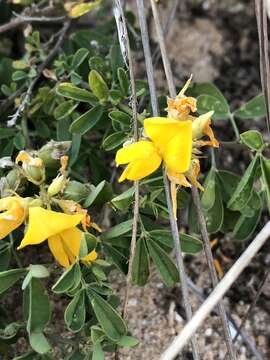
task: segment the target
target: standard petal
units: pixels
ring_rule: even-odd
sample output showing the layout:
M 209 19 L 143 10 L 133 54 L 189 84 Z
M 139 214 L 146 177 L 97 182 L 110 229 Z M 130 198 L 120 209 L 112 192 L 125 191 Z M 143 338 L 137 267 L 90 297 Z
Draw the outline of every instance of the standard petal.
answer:
M 168 144 L 175 136 L 177 134 L 183 131 L 185 131 L 186 127 L 186 121 L 180 121 L 172 118 L 158 117 L 149 118 L 144 120 L 144 129 L 146 134 L 154 143 L 162 154 L 164 152 Z
M 70 264 L 69 258 L 66 252 L 65 251 L 61 238 L 62 237 L 58 234 L 59 235 L 55 235 L 48 238 L 48 245 L 51 252 L 56 260 L 60 265 L 64 267 L 68 267 Z
M 27 230 L 23 239 L 18 249 L 20 249 L 28 245 L 33 245 L 38 244 L 42 242 L 52 236 L 60 233 L 63 231 L 74 227 L 80 223 L 84 216 L 83 214 L 73 215 L 69 215 L 62 213 L 44 209 L 40 207 L 33 207 L 29 209 L 29 222 Z
M 152 155 L 147 157 L 143 159 L 139 159 L 131 162 L 126 168 L 119 179 L 119 183 L 125 180 L 126 179 L 136 181 L 134 180 L 139 180 L 151 174 L 152 173 L 160 166 L 162 159 L 155 151 Z
M 140 140 L 140 141 L 133 143 L 129 145 L 125 146 L 117 151 L 116 155 L 116 159 L 115 159 L 117 164 L 126 164 L 130 162 L 135 160 L 142 159 L 152 156 L 153 152 L 156 152 L 154 145 L 151 141 L 144 140 Z
M 165 164 L 169 172 L 176 173 L 183 173 L 189 170 L 192 152 L 192 121 L 184 121 L 180 123 L 182 124 L 182 128 L 172 139 L 167 145 L 163 158 Z

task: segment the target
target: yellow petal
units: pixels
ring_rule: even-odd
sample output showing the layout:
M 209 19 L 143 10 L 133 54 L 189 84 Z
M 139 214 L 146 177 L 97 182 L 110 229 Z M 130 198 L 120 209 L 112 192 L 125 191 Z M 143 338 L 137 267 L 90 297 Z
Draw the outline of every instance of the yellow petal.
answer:
M 67 267 L 75 261 L 79 254 L 82 235 L 82 231 L 76 228 L 72 228 L 64 231 L 56 235 L 52 236 L 48 238 L 48 243 L 50 250 L 57 261 L 61 266 Z
M 63 241 L 64 246 L 66 250 L 72 257 L 77 258 L 79 255 L 81 240 L 83 233 L 82 231 L 75 227 L 74 227 L 64 231 L 60 234 Z
M 62 266 L 66 268 L 67 267 L 70 265 L 69 258 L 66 252 L 65 251 L 61 238 L 62 237 L 58 234 L 48 238 L 48 245 L 51 252 L 58 263 Z
M 0 211 L 2 211 L 0 214 L 0 239 L 4 238 L 10 233 L 17 228 L 22 224 L 24 220 L 26 215 L 26 211 L 23 198 L 14 196 L 12 197 L 7 197 L 0 200 Z
M 167 168 L 170 172 L 179 173 L 184 173 L 189 169 L 190 165 L 192 150 L 192 121 L 183 121 L 178 123 L 182 124 L 181 125 L 181 129 L 171 140 L 167 145 L 163 158 L 165 164 Z
M 150 141 L 144 140 L 140 140 L 140 141 L 133 143 L 129 145 L 125 146 L 117 151 L 116 155 L 116 159 L 115 159 L 117 164 L 126 164 L 132 161 L 140 159 L 144 159 L 152 156 L 153 153 L 157 153 L 154 144 Z
M 175 119 L 162 117 L 155 117 L 149 118 L 144 120 L 144 129 L 147 136 L 153 141 L 155 145 L 159 150 L 162 154 L 164 152 L 168 144 L 173 138 L 177 134 L 183 131 L 186 131 L 186 121 L 179 121 Z
M 18 249 L 20 249 L 28 245 L 33 245 L 38 244 L 42 242 L 52 236 L 60 233 L 65 230 L 72 228 L 79 224 L 82 219 L 84 215 L 81 214 L 77 215 L 69 215 L 62 213 L 44 209 L 40 207 L 34 207 L 29 209 L 29 221 L 28 228 L 22 241 Z
M 80 259 L 83 261 L 90 262 L 96 260 L 97 256 L 97 254 L 95 250 L 92 251 L 88 254 Z
M 153 153 L 152 155 L 147 157 L 143 159 L 140 159 L 133 161 L 130 164 L 129 163 L 119 179 L 119 183 L 125 180 L 126 179 L 136 181 L 134 180 L 139 180 L 151 174 L 152 173 L 160 166 L 162 159 L 157 153 Z

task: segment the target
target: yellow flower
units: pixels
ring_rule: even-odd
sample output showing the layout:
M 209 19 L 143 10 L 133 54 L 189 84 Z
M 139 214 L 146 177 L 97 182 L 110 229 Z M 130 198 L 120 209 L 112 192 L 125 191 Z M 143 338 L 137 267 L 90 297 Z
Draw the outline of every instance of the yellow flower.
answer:
M 27 230 L 23 239 L 18 249 L 21 249 L 28 245 L 36 245 L 48 240 L 48 244 L 51 252 L 59 264 L 67 268 L 71 264 L 78 258 L 80 249 L 81 240 L 83 232 L 76 227 L 83 219 L 85 215 L 83 214 L 79 214 L 71 215 L 44 209 L 40 207 L 29 208 L 29 222 Z M 89 254 L 81 260 L 88 261 L 93 261 L 97 256 L 94 251 Z
M 179 121 L 171 118 L 155 117 L 144 120 L 144 131 L 151 141 L 147 140 L 141 140 L 126 146 L 119 150 L 116 155 L 116 162 L 118 165 L 123 164 L 128 164 L 118 181 L 120 182 L 126 179 L 133 180 L 138 180 L 143 178 L 154 172 L 160 165 L 163 159 L 167 172 L 183 173 L 189 169 L 191 157 L 192 143 L 192 121 Z
M 10 233 L 17 228 L 22 224 L 25 218 L 26 214 L 26 203 L 24 199 L 18 196 L 10 196 L 12 197 L 7 197 L 0 199 L 0 239 L 4 238 Z

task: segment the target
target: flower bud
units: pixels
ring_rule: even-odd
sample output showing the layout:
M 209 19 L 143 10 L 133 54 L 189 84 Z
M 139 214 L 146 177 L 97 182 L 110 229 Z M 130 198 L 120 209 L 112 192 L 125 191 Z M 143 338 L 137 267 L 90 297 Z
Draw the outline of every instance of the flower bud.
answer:
M 73 200 L 77 202 L 80 202 L 84 200 L 89 194 L 89 190 L 87 186 L 77 181 L 70 181 L 67 185 L 65 189 L 63 194 L 65 199 L 69 200 Z
M 47 191 L 49 196 L 51 196 L 51 197 L 56 195 L 64 188 L 67 181 L 65 177 L 66 176 L 60 175 L 55 178 L 49 186 Z
M 13 169 L 7 174 L 6 178 L 9 188 L 10 189 L 15 190 L 18 186 L 20 182 L 20 174 L 18 170 L 19 169 Z
M 22 162 L 22 166 L 23 172 L 26 178 L 31 182 L 37 185 L 39 185 L 45 181 L 45 168 L 42 160 L 38 157 L 33 157 L 28 153 L 25 151 L 20 151 L 16 159 L 16 163 Z
M 38 152 L 38 156 L 42 159 L 45 166 L 51 168 L 55 168 L 59 167 L 59 159 L 69 151 L 71 145 L 70 141 L 57 142 L 52 140 L 41 148 Z

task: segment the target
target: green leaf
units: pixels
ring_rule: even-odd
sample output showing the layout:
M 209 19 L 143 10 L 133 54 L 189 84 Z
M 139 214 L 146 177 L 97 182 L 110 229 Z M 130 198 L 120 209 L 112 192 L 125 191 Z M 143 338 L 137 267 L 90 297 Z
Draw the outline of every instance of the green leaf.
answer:
M 70 83 L 60 83 L 56 89 L 57 94 L 63 96 L 67 98 L 81 102 L 86 102 L 92 104 L 90 105 L 95 105 L 99 102 L 95 95 L 88 91 L 89 90 L 82 89 Z
M 96 186 L 90 193 L 86 199 L 84 203 L 84 207 L 88 207 L 94 204 L 97 205 L 103 204 L 110 200 L 112 196 L 112 189 L 110 184 L 105 180 L 104 180 Z
M 248 101 L 246 104 L 242 105 L 239 109 L 235 111 L 234 115 L 239 118 L 244 119 L 249 119 L 254 118 L 265 117 L 267 112 L 266 111 L 266 106 L 264 96 L 261 94 Z
M 224 202 L 227 203 L 230 199 L 237 187 L 241 179 L 239 175 L 233 173 L 225 170 L 220 170 L 217 172 L 219 181 L 220 182 L 221 192 Z
M 99 99 L 102 100 L 107 100 L 109 95 L 109 90 L 107 85 L 101 75 L 95 70 L 91 70 L 89 74 L 89 84 L 90 88 L 95 96 Z
M 234 228 L 233 233 L 233 237 L 235 240 L 242 241 L 246 240 L 251 237 L 255 230 L 260 219 L 261 215 L 261 206 L 259 209 L 254 212 L 254 216 L 250 217 L 246 217 L 243 215 L 241 215 Z
M 127 273 L 128 268 L 127 263 L 128 265 L 128 260 L 126 256 L 119 250 L 117 248 L 106 242 L 103 242 L 103 249 L 105 254 L 112 262 L 117 268 L 125 274 Z
M 269 213 L 270 215 L 270 159 L 264 158 L 266 157 L 261 156 L 260 159 L 261 168 L 262 172 L 262 181 L 264 188 L 265 194 L 266 192 L 267 205 Z
M 198 112 L 199 114 L 203 114 L 210 111 L 214 111 L 215 112 L 213 116 L 214 119 L 225 119 L 229 118 L 229 113 L 225 111 L 228 110 L 221 101 L 217 98 L 213 96 L 209 95 L 200 95 L 197 99 L 197 104 Z
M 182 252 L 191 254 L 195 254 L 197 253 L 203 249 L 203 242 L 199 239 L 197 237 L 182 233 L 179 234 L 180 237 L 181 247 Z M 149 232 L 150 237 L 157 241 L 162 248 L 166 251 L 170 251 L 174 246 L 172 235 L 170 230 L 157 229 L 159 230 L 153 230 Z
M 100 237 L 102 241 L 109 240 L 114 238 L 119 237 L 124 234 L 128 233 L 132 228 L 133 220 L 131 219 L 116 225 L 109 230 L 103 233 L 102 233 Z
M 85 291 L 81 289 L 74 297 L 66 308 L 64 316 L 68 329 L 74 332 L 77 332 L 81 330 L 85 322 L 86 313 L 85 306 Z
M 84 184 L 80 182 L 74 180 L 70 180 L 64 190 L 63 195 L 65 199 L 69 200 L 73 200 L 77 202 L 80 202 L 86 199 L 86 198 L 89 193 L 89 188 Z
M 93 350 L 92 359 L 90 360 L 104 360 L 105 358 L 105 356 L 101 346 L 100 343 L 96 343 L 93 348 Z
M 24 149 L 25 147 L 26 142 L 25 139 L 24 135 L 21 133 L 17 133 L 17 134 L 14 138 L 14 144 L 17 149 L 20 150 Z
M 126 134 L 122 131 L 118 132 L 116 132 L 110 135 L 103 140 L 102 145 L 103 149 L 107 151 L 109 151 L 113 150 L 117 148 L 125 142 L 126 138 Z
M 213 168 L 211 168 L 204 183 L 204 192 L 202 193 L 201 202 L 203 209 L 206 211 L 214 206 L 215 201 L 216 187 L 216 180 L 217 182 L 216 175 L 216 170 Z
M 42 332 L 34 332 L 36 333 L 32 333 L 29 335 L 29 339 L 31 347 L 38 353 L 40 354 L 44 354 L 51 350 L 51 348 L 46 338 Z
M 135 337 L 129 336 L 123 336 L 118 342 L 117 344 L 122 347 L 129 347 L 127 348 L 133 347 L 137 345 L 138 345 L 139 341 Z
M 19 71 L 15 71 L 12 75 L 12 80 L 14 81 L 18 81 L 28 78 L 28 74 L 25 72 L 21 70 L 17 70 Z
M 147 241 L 147 247 L 150 255 L 158 269 L 163 280 L 166 286 L 169 287 L 173 286 L 179 280 L 178 271 L 174 263 L 164 250 L 154 241 L 150 238 L 148 238 Z
M 117 42 L 116 44 L 112 45 L 109 55 L 110 62 L 113 75 L 113 79 L 116 80 L 117 78 L 117 72 L 118 68 L 122 67 L 123 68 L 125 66 L 124 63 L 122 56 L 121 49 Z
M 16 131 L 15 129 L 8 128 L 4 128 L 0 127 L 0 139 L 4 139 L 14 136 Z M 3 154 L 0 155 L 3 156 Z
M 50 275 L 46 267 L 42 265 L 31 265 L 31 263 L 28 269 L 29 270 L 27 275 L 24 280 L 22 286 L 22 290 L 23 290 L 27 287 L 30 282 L 32 278 L 44 278 L 49 276 Z
M 241 141 L 250 148 L 254 150 L 260 150 L 263 148 L 264 144 L 263 138 L 260 132 L 256 130 L 250 130 L 245 132 L 240 135 Z
M 29 291 L 30 289 L 29 296 L 29 314 L 27 324 L 27 330 L 29 334 L 42 332 L 45 327 L 50 320 L 51 312 L 51 308 L 50 303 L 47 292 L 44 286 L 38 278 L 32 278 L 30 284 Z
M 93 343 L 94 344 L 99 343 L 104 339 L 105 335 L 103 331 L 99 326 L 95 325 L 94 325 L 92 326 L 91 327 L 91 340 Z
M 142 237 L 137 241 L 136 246 L 135 255 L 133 263 L 132 272 L 132 282 L 137 285 L 142 286 L 146 284 L 149 277 L 149 256 L 146 247 L 145 241 Z
M 0 295 L 12 286 L 26 273 L 26 269 L 14 269 L 10 270 L 4 271 L 0 273 Z
M 76 103 L 74 104 L 73 100 L 69 100 L 61 103 L 56 107 L 53 114 L 56 120 L 61 120 L 71 115 L 78 105 L 78 103 Z
M 128 95 L 129 87 L 129 79 L 126 72 L 123 68 L 118 68 L 117 73 L 118 80 L 120 85 L 120 89 L 121 89 L 123 95 L 126 96 Z
M 89 52 L 88 50 L 84 48 L 79 48 L 73 56 L 71 66 L 73 70 L 77 68 L 83 63 L 87 56 L 88 56 Z
M 112 205 L 118 209 L 123 210 L 127 210 L 131 204 L 132 202 L 135 191 L 135 189 L 136 188 L 132 187 L 131 188 L 125 191 L 119 195 L 115 197 L 111 200 Z
M 221 228 L 223 223 L 224 215 L 224 210 L 221 193 L 219 186 L 219 185 L 216 181 L 215 186 L 215 201 L 212 207 L 205 210 L 203 207 L 203 210 L 206 222 L 208 232 L 210 233 L 214 233 L 218 232 Z
M 72 122 L 69 129 L 71 133 L 75 133 L 81 135 L 85 134 L 87 132 L 93 128 L 98 122 L 101 118 L 103 114 L 104 110 L 103 106 L 99 105 L 96 105 L 96 106 L 86 112 Z
M 232 195 L 228 203 L 228 208 L 235 211 L 240 210 L 245 206 L 249 199 L 252 193 L 253 184 L 255 180 L 256 171 L 259 159 L 257 155 L 256 155 L 251 162 L 247 169 L 245 173 L 238 184 L 236 189 Z
M 116 110 L 114 110 L 109 113 L 109 117 L 114 121 L 126 126 L 130 126 L 130 125 L 132 121 L 130 115 L 122 111 Z
M 63 293 L 68 291 L 78 286 L 81 280 L 81 272 L 79 263 L 75 263 L 65 270 L 65 271 L 54 285 L 53 284 L 52 290 L 56 293 Z
M 190 96 L 198 97 L 198 103 L 197 105 L 199 113 L 203 113 L 207 111 L 213 110 L 212 107 L 215 103 L 215 113 L 213 117 L 215 119 L 226 119 L 229 117 L 230 111 L 227 101 L 223 95 L 220 91 L 214 84 L 210 83 L 195 83 L 189 91 Z M 199 101 L 199 97 L 203 95 L 205 95 L 200 99 Z M 210 96 L 208 98 L 204 96 Z
M 108 337 L 113 341 L 119 341 L 122 336 L 126 335 L 127 331 L 126 325 L 124 321 L 121 317 L 110 304 L 106 301 L 99 295 L 93 291 L 89 289 L 88 294 L 93 310 L 103 330 Z
M 0 339 L 6 340 L 14 338 L 18 333 L 18 332 L 22 326 L 21 324 L 17 322 L 15 322 L 8 324 L 4 329 L 0 329 Z

